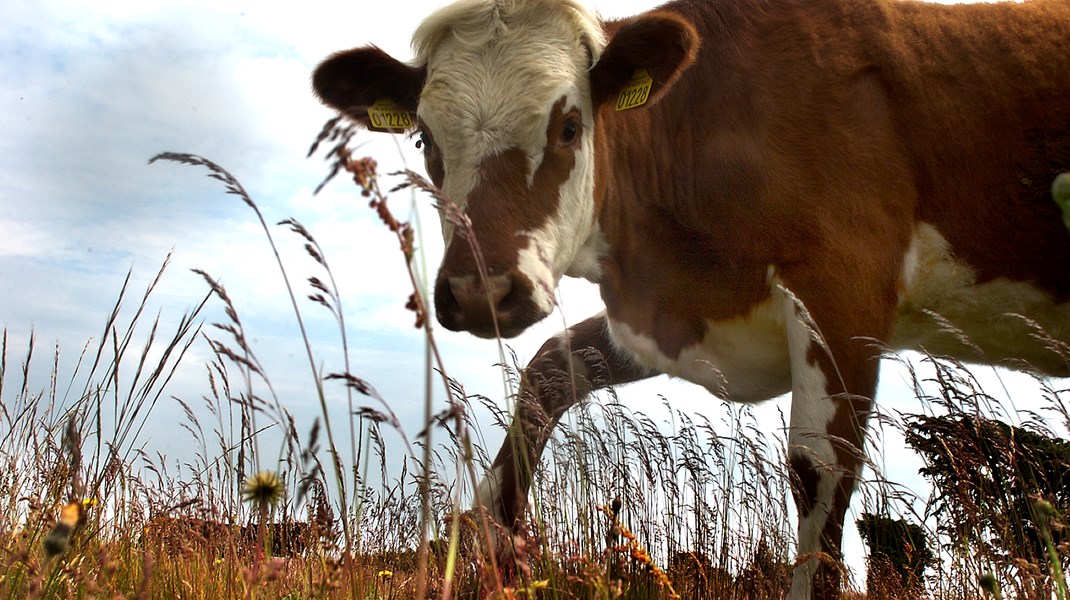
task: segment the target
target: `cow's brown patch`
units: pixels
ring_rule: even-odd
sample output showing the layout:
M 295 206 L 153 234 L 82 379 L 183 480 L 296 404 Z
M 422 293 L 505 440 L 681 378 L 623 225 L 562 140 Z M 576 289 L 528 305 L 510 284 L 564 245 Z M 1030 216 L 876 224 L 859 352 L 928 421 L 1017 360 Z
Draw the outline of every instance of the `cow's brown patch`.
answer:
M 795 498 L 800 517 L 807 517 L 817 503 L 818 485 L 821 477 L 811 459 L 803 454 L 797 452 L 790 456 L 789 462 L 792 492 Z
M 448 329 L 461 329 L 487 336 L 494 335 L 493 323 L 496 319 L 500 333 L 508 338 L 519 333 L 549 313 L 535 299 L 536 286 L 553 288 L 555 281 L 534 281 L 518 267 L 520 250 L 554 252 L 555 248 L 537 248 L 533 236 L 558 212 L 561 188 L 571 176 L 576 163 L 575 151 L 585 133 L 577 110 L 566 110 L 566 98 L 562 97 L 554 105 L 551 111 L 542 158 L 529 184 L 529 158 L 523 150 L 514 148 L 484 160 L 479 169 L 479 181 L 465 201 L 465 213 L 471 224 L 470 231 L 455 229 L 438 274 L 435 297 L 436 309 L 440 320 Z M 508 279 L 510 291 L 497 300 L 497 304 L 458 301 L 458 294 L 465 278 L 480 277 L 476 251 L 484 261 L 487 275 Z

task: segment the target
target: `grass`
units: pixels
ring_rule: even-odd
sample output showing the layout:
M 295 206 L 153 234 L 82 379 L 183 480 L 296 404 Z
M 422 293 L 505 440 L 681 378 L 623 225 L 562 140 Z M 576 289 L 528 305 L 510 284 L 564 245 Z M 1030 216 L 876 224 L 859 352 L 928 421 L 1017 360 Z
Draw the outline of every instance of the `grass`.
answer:
M 348 154 L 352 132 L 333 123 L 321 136 L 335 173 L 349 174 L 396 240 L 413 288 L 407 304 L 428 342 L 424 420 L 419 432 L 406 431 L 386 398 L 350 367 L 343 304 L 326 257 L 311 232 L 291 218 L 279 223 L 302 243 L 320 270 L 306 279 L 313 309 L 331 313 L 346 351 L 341 371 L 323 374 L 308 335 L 302 337 L 320 417 L 307 432 L 299 430 L 255 351 L 226 288 L 202 271 L 209 293 L 168 332 L 144 316 L 147 300 L 167 269 L 167 260 L 145 293 L 131 300 L 127 277 L 96 344 L 85 346 L 73 373 L 60 373 L 57 351 L 48 388 L 34 392 L 28 372 L 39 348 L 32 337 L 26 348 L 9 349 L 5 330 L 0 351 L 0 531 L 0 595 L 9 598 L 590 598 L 781 598 L 790 582 L 794 545 L 794 514 L 785 468 L 784 422 L 762 423 L 747 407 L 723 404 L 709 417 L 674 409 L 668 399 L 656 399 L 668 420 L 632 410 L 608 390 L 569 413 L 550 444 L 534 477 L 533 515 L 515 535 L 464 509 L 491 452 L 476 443 L 475 409 L 488 409 L 503 430 L 512 411 L 499 409 L 500 398 L 471 397 L 449 373 L 435 341 L 411 225 L 395 218 L 372 161 Z M 984 525 L 957 531 L 936 520 L 941 503 L 978 502 L 965 494 L 919 497 L 876 474 L 858 490 L 868 512 L 918 524 L 938 557 L 912 595 L 972 599 L 1006 592 L 1019 598 L 1066 596 L 1062 564 L 1070 553 L 1061 533 L 1065 502 L 1039 504 L 1044 556 L 1026 564 L 990 543 Z M 191 346 L 205 343 L 211 354 L 202 400 L 178 400 L 197 451 L 193 463 L 177 471 L 164 457 L 144 452 L 139 434 Z M 922 415 L 980 416 L 1024 423 L 1038 432 L 1045 419 L 1004 411 L 959 364 L 929 358 L 930 376 L 911 370 Z M 307 309 L 278 252 L 272 227 L 238 181 L 213 162 L 189 154 L 156 157 L 201 167 L 253 210 L 284 277 L 298 324 Z M 907 433 L 917 416 L 879 413 L 869 455 L 883 457 L 880 431 Z M 402 184 L 428 194 L 462 228 L 464 219 L 424 180 L 407 172 Z M 1048 408 L 1068 425 L 1065 392 L 1041 382 Z M 875 569 L 868 596 L 887 597 L 906 593 L 876 579 L 899 575 Z M 204 328 L 199 319 L 206 302 L 221 303 L 227 319 Z M 510 391 L 517 388 L 519 364 L 502 348 L 503 376 Z M 327 404 L 343 399 L 351 416 L 344 424 L 328 419 Z M 385 435 L 399 435 L 407 451 L 400 458 L 388 452 Z M 995 502 L 975 509 L 994 523 L 1000 508 Z M 448 400 L 444 408 L 432 405 L 432 388 L 441 386 Z M 13 372 L 7 365 L 17 351 L 21 359 Z

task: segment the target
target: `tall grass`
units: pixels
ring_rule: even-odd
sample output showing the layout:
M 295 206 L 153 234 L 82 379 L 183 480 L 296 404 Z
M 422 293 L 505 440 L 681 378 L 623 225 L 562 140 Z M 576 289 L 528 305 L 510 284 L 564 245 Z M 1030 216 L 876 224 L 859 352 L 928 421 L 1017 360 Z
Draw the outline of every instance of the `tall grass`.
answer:
M 284 280 L 296 322 L 310 309 L 331 313 L 344 355 L 339 369 L 324 373 L 308 335 L 301 331 L 309 366 L 307 383 L 322 411 L 308 431 L 301 431 L 249 341 L 252 336 L 224 285 L 202 270 L 208 293 L 165 335 L 158 320 L 144 324 L 144 309 L 164 270 L 129 308 L 127 277 L 98 342 L 85 346 L 73 373 L 61 373 L 58 348 L 47 388 L 35 392 L 28 371 L 38 346 L 32 337 L 12 373 L 6 331 L 0 347 L 0 493 L 5 509 L 0 516 L 0 593 L 9 598 L 423 598 L 781 598 L 789 585 L 795 546 L 783 418 L 767 423 L 744 405 L 719 404 L 710 417 L 675 409 L 668 398 L 653 397 L 642 413 L 607 390 L 568 413 L 535 470 L 529 519 L 513 533 L 468 510 L 477 476 L 489 466 L 488 449 L 479 446 L 474 414 L 488 411 L 497 426 L 506 430 L 512 410 L 499 408 L 503 399 L 474 396 L 450 377 L 434 337 L 412 226 L 394 217 L 373 162 L 348 153 L 352 132 L 334 124 L 322 134 L 334 172 L 350 175 L 399 244 L 398 268 L 407 270 L 412 288 L 403 299 L 427 339 L 424 421 L 408 431 L 370 379 L 350 371 L 345 308 L 326 256 L 312 232 L 291 218 L 279 223 L 315 261 L 317 272 L 306 276 L 306 293 L 293 282 L 269 222 L 242 185 L 219 165 L 193 155 L 165 154 L 157 158 L 199 166 L 253 210 Z M 1045 597 L 1065 583 L 1058 568 L 1069 553 L 1060 536 L 1049 535 L 1048 564 L 1021 564 L 983 544 L 979 531 L 962 538 L 936 519 L 941 502 L 963 502 L 963 498 L 917 495 L 880 475 L 881 457 L 901 451 L 882 446 L 880 432 L 909 432 L 912 415 L 881 413 L 869 443 L 873 476 L 859 487 L 865 512 L 916 523 L 924 529 L 939 560 L 928 572 L 920 593 L 941 598 L 979 598 L 995 587 L 1016 597 Z M 143 450 L 142 430 L 179 363 L 193 343 L 205 344 L 212 358 L 205 366 L 205 392 L 199 400 L 175 399 L 186 415 L 182 426 L 196 448 L 194 461 L 181 466 Z M 1050 418 L 1010 411 L 986 395 L 961 365 L 929 358 L 927 376 L 910 369 L 921 415 L 984 416 L 1039 427 Z M 423 179 L 406 172 L 401 184 L 427 194 L 462 227 L 464 219 Z M 1064 392 L 1040 380 L 1047 411 L 1069 424 Z M 508 394 L 517 394 L 520 364 L 503 349 L 502 368 Z M 204 328 L 198 319 L 207 301 L 221 304 L 226 319 Z M 1056 506 L 1044 526 L 1057 533 L 1070 507 Z M 339 401 L 347 406 L 347 423 L 334 422 L 326 407 Z M 385 436 L 401 436 L 405 455 L 389 452 Z M 1019 584 L 1033 571 L 1056 588 Z M 433 389 L 440 387 L 446 403 L 435 405 Z M 891 588 L 869 586 L 874 598 Z
M 60 350 L 57 346 L 47 389 L 33 390 L 30 375 L 36 347 L 35 335 L 30 336 L 20 368 L 21 379 L 13 379 L 8 370 L 9 347 L 6 328 L 0 346 L 0 458 L 0 496 L 6 506 L 0 518 L 0 531 L 6 559 L 2 578 L 4 595 L 16 599 L 24 593 L 51 594 L 99 584 L 99 578 L 114 574 L 118 568 L 110 541 L 134 532 L 150 492 L 147 483 L 131 469 L 136 460 L 152 459 L 142 453 L 138 438 L 150 414 L 201 328 L 196 321 L 207 297 L 180 318 L 172 333 L 163 332 L 159 315 L 146 325 L 144 310 L 169 261 L 170 256 L 127 316 L 130 273 L 122 284 L 116 303 L 107 315 L 97 343 L 88 342 L 79 355 L 73 372 L 64 380 L 59 372 Z M 50 539 L 56 506 L 76 506 L 76 521 L 83 521 L 86 509 L 92 517 L 87 523 L 77 523 L 92 536 L 93 544 L 81 535 L 70 548 L 70 540 L 62 536 Z M 50 558 L 60 552 L 82 556 L 78 563 Z M 95 558 L 100 571 L 86 570 L 88 557 Z M 136 574 L 144 570 L 135 563 L 126 563 Z M 47 539 L 53 544 L 43 552 L 38 551 Z

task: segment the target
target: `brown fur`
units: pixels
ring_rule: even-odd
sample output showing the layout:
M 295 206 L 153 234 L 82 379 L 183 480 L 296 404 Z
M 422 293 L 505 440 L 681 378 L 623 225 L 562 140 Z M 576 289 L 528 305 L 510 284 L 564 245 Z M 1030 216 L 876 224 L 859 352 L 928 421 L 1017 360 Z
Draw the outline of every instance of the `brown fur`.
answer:
M 689 2 L 666 5 L 698 25 L 704 42 L 697 61 L 660 103 L 644 111 L 601 110 L 599 125 L 602 224 L 611 248 L 607 304 L 641 331 L 660 330 L 650 320 L 677 314 L 684 346 L 700 334 L 697 316 L 715 319 L 741 315 L 768 292 L 765 267 L 775 264 L 815 317 L 827 311 L 800 291 L 812 285 L 826 295 L 829 281 L 852 281 L 827 308 L 882 304 L 857 318 L 876 325 L 850 334 L 888 338 L 890 319 L 877 317 L 895 301 L 896 280 L 915 220 L 930 222 L 946 236 L 958 258 L 978 268 L 981 282 L 999 277 L 1034 282 L 1062 299 L 1070 289 L 1070 242 L 1046 189 L 1055 173 L 1070 166 L 1070 62 L 1062 58 L 1070 40 L 1070 2 L 1049 0 L 1021 6 L 941 6 L 849 0 L 817 2 Z M 612 306 L 622 295 L 634 299 L 635 311 L 657 311 L 645 316 Z M 680 341 L 662 346 L 671 357 Z

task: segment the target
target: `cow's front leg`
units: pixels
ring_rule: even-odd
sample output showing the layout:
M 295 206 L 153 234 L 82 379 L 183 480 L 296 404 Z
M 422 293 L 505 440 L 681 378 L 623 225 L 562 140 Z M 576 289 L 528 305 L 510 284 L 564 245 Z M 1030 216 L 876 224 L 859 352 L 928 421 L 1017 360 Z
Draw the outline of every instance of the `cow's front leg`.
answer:
M 813 316 L 791 293 L 786 293 L 788 343 L 792 367 L 792 400 L 788 441 L 788 465 L 799 521 L 797 557 L 790 594 L 792 600 L 831 600 L 840 598 L 842 562 L 841 545 L 845 516 L 864 463 L 864 441 L 867 421 L 877 381 L 880 352 L 874 341 L 882 333 L 872 330 L 857 334 L 859 323 L 852 323 L 850 318 L 830 319 Z
M 612 346 L 603 313 L 586 320 L 549 339 L 540 349 L 522 373 L 514 418 L 505 440 L 477 492 L 476 504 L 487 508 L 500 524 L 513 528 L 526 506 L 533 470 L 560 418 L 569 408 L 595 390 L 654 376 L 656 372 L 641 367 Z

